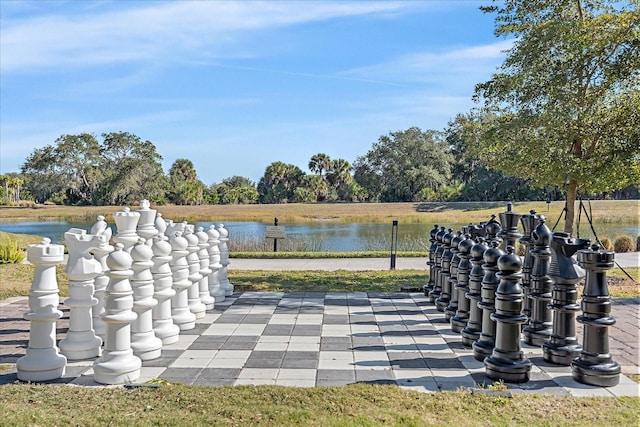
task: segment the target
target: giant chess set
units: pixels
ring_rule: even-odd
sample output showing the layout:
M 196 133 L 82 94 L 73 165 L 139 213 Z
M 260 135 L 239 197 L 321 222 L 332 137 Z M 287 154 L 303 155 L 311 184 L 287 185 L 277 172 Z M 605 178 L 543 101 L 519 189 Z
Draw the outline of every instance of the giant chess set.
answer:
M 430 231 L 429 278 L 422 294 L 409 296 L 416 310 L 411 311 L 401 297 L 391 296 L 392 305 L 374 296 L 322 294 L 322 303 L 317 303 L 318 295 L 300 296 L 295 316 L 288 311 L 288 302 L 298 301 L 297 295 L 236 295 L 228 277 L 229 253 L 228 232 L 222 224 L 207 229 L 165 219 L 144 200 L 136 211 L 126 208 L 114 214 L 115 234 L 101 215 L 90 230 L 72 228 L 63 235 L 68 254 L 64 271 L 69 281 L 69 298 L 63 302 L 69 313 L 69 326 L 65 337 L 56 344 L 56 321 L 62 317 L 55 268 L 65 261 L 65 247 L 45 240 L 28 248 L 27 259 L 36 267 L 25 318 L 31 323 L 27 353 L 16 361 L 18 380 L 44 382 L 63 377 L 69 362 L 91 360 L 93 379 L 100 384 L 125 384 L 139 380 L 142 366 L 162 358 L 163 349 L 173 348 L 183 335 L 199 328 L 206 314 L 225 304 L 225 299 L 265 304 L 252 321 L 250 312 L 238 310 L 246 327 L 265 336 L 244 339 L 242 349 L 230 349 L 237 356 L 246 349 L 256 350 L 256 367 L 269 372 L 269 356 L 279 353 L 278 368 L 299 369 L 300 376 L 315 368 L 312 385 L 322 385 L 331 368 L 344 373 L 336 358 L 338 353 L 350 355 L 349 365 L 366 364 L 374 360 L 357 358 L 380 356 L 382 344 L 386 353 L 399 349 L 413 357 L 411 367 L 436 370 L 443 361 L 423 356 L 437 351 L 432 323 L 416 323 L 432 304 L 434 313 L 441 313 L 446 326 L 462 348 L 468 350 L 490 379 L 512 384 L 529 383 L 533 365 L 521 347 L 539 348 L 545 363 L 570 367 L 575 382 L 600 387 L 613 387 L 619 384 L 621 369 L 609 352 L 608 328 L 616 323 L 612 313 L 605 272 L 614 266 L 614 254 L 588 241 L 550 230 L 543 215 L 514 213 L 510 203 L 506 211 L 480 224 L 470 224 L 457 232 L 436 226 Z M 205 325 L 212 331 L 207 342 L 207 366 L 215 361 L 215 350 L 233 342 L 221 324 Z M 399 318 L 410 336 L 401 337 L 377 318 Z M 289 351 L 259 351 L 258 345 L 269 345 L 271 350 L 285 337 Z M 387 380 L 417 382 L 419 378 L 404 378 L 410 371 L 397 371 Z M 301 324 L 261 324 L 282 315 Z M 335 353 L 331 362 L 323 359 L 316 349 Z M 325 325 L 302 324 L 317 317 L 324 318 Z M 393 370 L 390 352 L 380 366 Z M 250 356 L 239 365 L 233 367 L 252 369 Z M 578 283 L 585 279 L 582 300 L 578 301 Z M 576 336 L 577 322 L 583 326 L 582 344 Z M 350 326 L 348 318 L 367 320 Z M 231 312 L 218 319 L 237 320 Z M 400 338 L 412 339 L 410 350 Z M 518 241 L 525 255 L 515 254 Z M 399 359 L 399 367 L 406 367 L 409 360 Z M 346 311 L 332 312 L 336 303 Z M 368 354 L 357 350 L 371 344 Z M 324 336 L 340 329 L 340 336 Z M 342 347 L 346 338 L 349 353 Z M 341 317 L 339 324 L 327 323 Z

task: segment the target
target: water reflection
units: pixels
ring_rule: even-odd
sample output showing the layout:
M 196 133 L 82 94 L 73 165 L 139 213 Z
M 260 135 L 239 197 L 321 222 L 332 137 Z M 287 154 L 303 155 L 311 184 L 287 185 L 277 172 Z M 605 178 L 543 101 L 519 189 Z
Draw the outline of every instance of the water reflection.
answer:
M 391 236 L 391 223 L 322 223 L 288 224 L 279 224 L 285 227 L 287 238 L 312 241 L 316 250 L 333 251 L 388 250 Z M 49 221 L 45 222 L 27 222 L 4 224 L 0 224 L 0 231 L 23 234 L 30 234 L 48 237 L 55 243 L 61 243 L 65 232 L 74 227 L 89 230 L 94 223 L 74 223 L 62 221 Z M 408 250 L 426 250 L 428 246 L 429 232 L 433 226 L 428 224 L 406 224 L 400 223 L 398 230 L 398 239 L 400 247 L 404 246 Z M 264 240 L 266 224 L 258 222 L 238 222 L 230 221 L 224 223 L 230 234 L 231 239 L 249 239 Z M 638 235 L 640 231 L 637 226 L 608 224 L 595 227 L 600 238 L 607 236 L 611 238 L 624 234 L 634 237 Z M 196 227 L 201 226 L 206 230 L 212 224 L 217 226 L 219 222 L 197 222 Z M 593 238 L 591 231 L 581 228 L 579 237 L 588 238 Z M 459 229 L 465 224 L 438 224 L 448 228 Z M 115 234 L 115 224 L 109 224 Z

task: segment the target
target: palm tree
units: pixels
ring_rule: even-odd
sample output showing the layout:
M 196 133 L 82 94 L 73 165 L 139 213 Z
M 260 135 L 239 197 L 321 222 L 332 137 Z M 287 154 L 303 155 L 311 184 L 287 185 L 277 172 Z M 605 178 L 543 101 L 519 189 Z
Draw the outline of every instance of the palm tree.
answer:
M 310 161 L 308 165 L 309 170 L 313 172 L 317 172 L 319 176 L 323 176 L 322 172 L 328 170 L 331 166 L 331 160 L 329 156 L 323 153 L 319 153 L 312 156 Z
M 336 159 L 331 162 L 331 166 L 327 173 L 327 177 L 330 184 L 337 188 L 343 185 L 348 184 L 352 181 L 351 170 L 352 168 L 349 162 L 343 159 Z

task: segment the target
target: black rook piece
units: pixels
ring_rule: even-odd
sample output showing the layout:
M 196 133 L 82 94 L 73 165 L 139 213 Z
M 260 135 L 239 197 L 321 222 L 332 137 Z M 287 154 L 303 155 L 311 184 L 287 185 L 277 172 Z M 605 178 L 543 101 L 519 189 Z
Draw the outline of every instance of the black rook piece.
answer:
M 522 264 L 521 259 L 515 254 L 513 246 L 507 246 L 507 255 L 502 255 L 498 260 L 498 267 L 500 271 L 497 275 L 501 279 L 496 291 L 495 310 L 491 317 L 496 323 L 496 337 L 495 346 L 491 355 L 484 360 L 487 376 L 490 378 L 512 383 L 523 383 L 529 381 L 529 376 L 532 365 L 531 361 L 525 356 L 520 347 L 520 336 L 521 324 L 526 321 L 526 316 L 521 314 L 522 306 L 521 268 Z
M 429 267 L 429 279 L 427 284 L 423 286 L 424 295 L 429 297 L 429 292 L 434 289 L 435 282 L 433 273 L 435 264 L 435 253 L 437 248 L 437 244 L 436 235 L 438 231 L 438 225 L 434 225 L 434 228 L 430 232 L 430 238 L 429 240 L 431 243 L 429 250 L 429 258 L 427 264 Z
M 552 293 L 552 301 L 549 306 L 553 311 L 552 333 L 549 341 L 543 344 L 543 359 L 549 362 L 564 365 L 570 365 L 573 359 L 578 356 L 581 348 L 575 335 L 575 316 L 580 307 L 577 303 L 577 284 L 585 276 L 585 272 L 572 257 L 578 250 L 589 247 L 590 240 L 580 239 L 571 239 L 569 233 L 553 232 L 550 246 L 552 254 L 551 263 L 549 267 L 548 275 L 553 282 Z
M 524 328 L 523 333 L 525 342 L 530 345 L 537 346 L 541 346 L 548 341 L 552 332 L 552 316 L 549 307 L 549 303 L 552 299 L 551 290 L 551 279 L 547 276 L 551 254 L 549 247 L 552 236 L 552 232 L 545 223 L 546 217 L 541 215 L 538 219 L 539 224 L 532 233 L 534 248 L 530 251 L 534 259 L 531 275 L 531 282 L 528 296 L 531 301 L 531 312 L 528 326 Z
M 609 352 L 608 328 L 615 323 L 615 318 L 610 316 L 611 308 L 611 300 L 608 289 L 606 277 L 606 271 L 612 268 L 614 264 L 614 252 L 603 250 L 596 244 L 589 249 L 578 251 L 578 263 L 586 269 L 586 282 L 582 297 L 582 306 L 583 314 L 576 319 L 584 325 L 583 342 L 583 349 L 578 357 L 571 362 L 573 377 L 576 381 L 591 385 L 608 387 L 618 385 L 621 369 L 619 364 L 613 361 Z
M 491 247 L 483 253 L 484 263 L 482 266 L 484 273 L 481 285 L 481 300 L 477 305 L 482 311 L 482 330 L 478 340 L 473 343 L 474 356 L 477 360 L 482 361 L 492 353 L 495 344 L 496 324 L 490 317 L 495 311 L 495 292 L 500 280 L 496 275 L 498 269 L 497 262 L 500 257 L 506 253 L 498 248 L 498 240 L 494 240 L 491 244 Z

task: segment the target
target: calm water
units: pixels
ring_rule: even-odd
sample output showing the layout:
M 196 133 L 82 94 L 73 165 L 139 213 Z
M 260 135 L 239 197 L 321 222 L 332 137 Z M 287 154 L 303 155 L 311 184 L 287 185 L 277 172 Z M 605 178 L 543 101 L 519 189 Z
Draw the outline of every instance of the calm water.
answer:
M 320 250 L 333 251 L 355 251 L 371 249 L 372 242 L 382 247 L 372 249 L 388 249 L 391 241 L 392 225 L 376 223 L 352 223 L 346 224 L 324 223 L 314 223 L 310 224 L 283 224 L 286 230 L 286 237 L 314 240 L 319 242 Z M 63 222 L 26 222 L 6 224 L 0 224 L 0 231 L 15 233 L 38 235 L 48 237 L 55 243 L 61 243 L 64 233 L 73 227 L 90 230 L 92 223 L 73 223 Z M 411 247 L 416 249 L 425 250 L 428 244 L 429 232 L 434 225 L 422 224 L 398 224 L 398 242 L 401 250 L 404 242 L 412 241 Z M 235 237 L 238 239 L 250 237 L 256 239 L 264 239 L 266 224 L 255 222 L 224 222 L 225 226 L 229 231 L 231 240 Z M 606 236 L 613 237 L 624 234 L 636 237 L 640 232 L 637 226 L 629 225 L 608 225 L 595 228 L 598 236 L 602 237 Z M 580 237 L 593 237 L 586 224 L 580 228 Z M 461 228 L 463 224 L 440 224 L 455 229 Z M 208 229 L 211 222 L 203 222 L 195 224 Z M 109 224 L 113 228 L 115 233 L 115 225 Z

